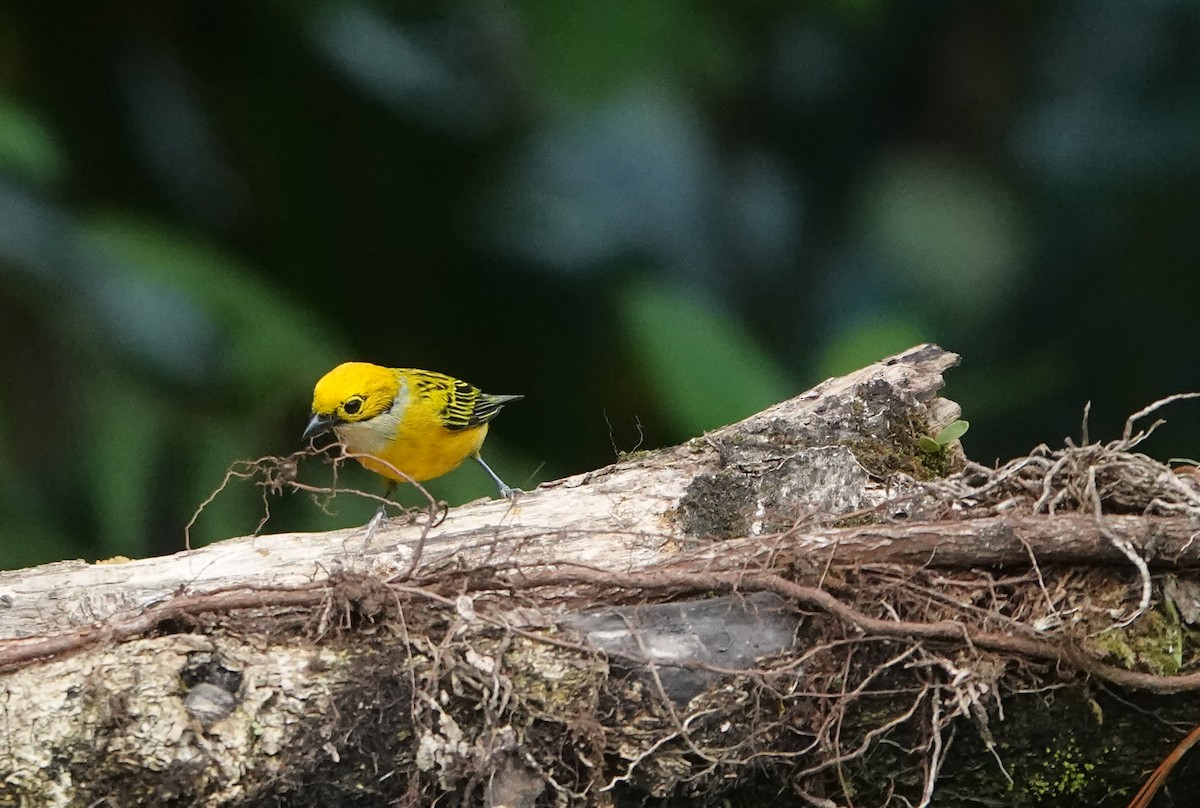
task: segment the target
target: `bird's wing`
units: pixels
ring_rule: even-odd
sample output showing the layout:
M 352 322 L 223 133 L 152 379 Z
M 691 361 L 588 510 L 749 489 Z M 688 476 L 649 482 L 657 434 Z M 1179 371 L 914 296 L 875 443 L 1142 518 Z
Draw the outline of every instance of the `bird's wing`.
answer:
M 450 430 L 459 430 L 487 423 L 497 415 L 504 404 L 524 397 L 520 396 L 486 394 L 467 382 L 437 372 L 410 370 L 407 374 L 416 394 L 426 398 L 438 409 L 438 417 L 443 427 Z

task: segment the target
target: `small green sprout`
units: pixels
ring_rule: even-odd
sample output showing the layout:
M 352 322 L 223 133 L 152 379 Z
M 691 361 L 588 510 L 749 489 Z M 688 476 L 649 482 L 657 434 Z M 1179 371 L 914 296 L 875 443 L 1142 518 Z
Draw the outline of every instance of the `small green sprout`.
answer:
M 921 435 L 918 442 L 922 451 L 931 454 L 938 453 L 966 433 L 969 428 L 969 422 L 961 419 L 952 422 L 940 430 L 935 436 Z

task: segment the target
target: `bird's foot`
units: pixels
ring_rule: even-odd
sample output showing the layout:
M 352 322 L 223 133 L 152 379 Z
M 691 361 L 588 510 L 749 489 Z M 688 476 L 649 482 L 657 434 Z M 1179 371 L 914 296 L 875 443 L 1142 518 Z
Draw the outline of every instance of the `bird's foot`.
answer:
M 381 505 L 366 525 L 366 535 L 360 548 L 357 554 L 361 555 L 365 552 L 374 538 L 376 533 L 387 517 L 386 506 Z
M 499 492 L 501 497 L 515 502 L 518 496 L 525 494 L 526 492 L 519 488 L 510 487 L 506 485 L 499 487 Z

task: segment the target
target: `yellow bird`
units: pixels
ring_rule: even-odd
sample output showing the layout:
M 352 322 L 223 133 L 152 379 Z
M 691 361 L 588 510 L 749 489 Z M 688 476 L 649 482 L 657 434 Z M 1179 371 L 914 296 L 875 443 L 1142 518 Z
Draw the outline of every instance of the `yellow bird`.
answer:
M 466 382 L 441 373 L 423 370 L 387 368 L 365 362 L 347 362 L 326 373 L 315 385 L 311 417 L 301 439 L 333 430 L 364 467 L 387 478 L 389 495 L 398 482 L 406 481 L 397 471 L 418 482 L 436 478 L 458 467 L 467 457 L 473 457 L 496 483 L 502 496 L 511 498 L 515 493 L 484 461 L 479 454 L 490 424 L 506 403 L 524 398 L 520 395 L 488 395 Z

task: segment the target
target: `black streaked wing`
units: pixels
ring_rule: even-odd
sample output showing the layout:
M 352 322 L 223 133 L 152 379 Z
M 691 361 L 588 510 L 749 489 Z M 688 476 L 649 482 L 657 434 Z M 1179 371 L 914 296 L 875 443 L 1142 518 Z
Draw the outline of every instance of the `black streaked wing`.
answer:
M 473 419 L 477 404 L 481 395 L 481 391 L 468 383 L 460 380 L 453 379 L 448 386 L 446 403 L 440 412 L 440 418 L 444 427 L 451 430 L 459 430 L 482 423 Z
M 459 430 L 487 423 L 496 416 L 505 403 L 522 398 L 523 396 L 485 394 L 471 384 L 443 374 L 427 371 L 410 371 L 415 393 L 429 398 L 444 399 L 445 403 L 439 412 L 440 421 L 447 430 Z

